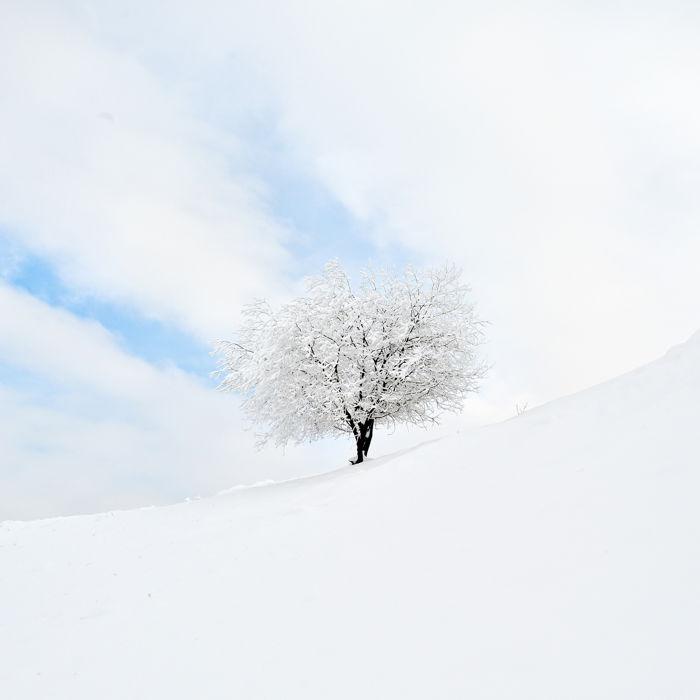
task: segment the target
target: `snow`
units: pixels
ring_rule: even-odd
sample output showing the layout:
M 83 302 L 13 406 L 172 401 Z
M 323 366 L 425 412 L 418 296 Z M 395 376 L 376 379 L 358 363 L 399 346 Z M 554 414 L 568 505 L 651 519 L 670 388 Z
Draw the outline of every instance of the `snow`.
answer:
M 8 521 L 0 527 L 0 685 L 3 699 L 229 698 L 458 698 L 659 700 L 700 698 L 700 547 L 698 415 L 700 388 L 700 333 L 654 363 L 608 383 L 527 412 L 510 421 L 430 443 L 321 476 L 230 492 L 173 506 L 21 523 Z

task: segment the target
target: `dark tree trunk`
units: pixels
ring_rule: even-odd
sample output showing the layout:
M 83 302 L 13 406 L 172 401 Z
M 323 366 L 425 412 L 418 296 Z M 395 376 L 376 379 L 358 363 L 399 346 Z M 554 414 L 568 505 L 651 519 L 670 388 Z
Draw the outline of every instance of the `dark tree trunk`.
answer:
M 367 456 L 372 439 L 373 433 L 374 419 L 370 418 L 367 422 L 366 426 L 365 441 L 364 439 L 363 449 L 364 455 Z
M 363 462 L 364 458 L 364 454 L 362 444 L 363 446 L 363 438 L 360 436 L 356 436 L 356 460 L 352 463 L 357 464 Z
M 368 453 L 373 434 L 374 419 L 369 419 L 364 423 L 358 423 L 355 433 L 357 456 L 354 462 L 356 464 L 363 462 Z

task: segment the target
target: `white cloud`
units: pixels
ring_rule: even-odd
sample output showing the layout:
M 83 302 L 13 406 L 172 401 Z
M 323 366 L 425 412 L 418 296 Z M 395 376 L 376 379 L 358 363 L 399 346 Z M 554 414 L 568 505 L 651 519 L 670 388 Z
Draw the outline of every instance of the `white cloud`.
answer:
M 0 361 L 26 373 L 32 380 L 21 389 L 0 388 L 0 475 L 4 484 L 0 498 L 0 517 L 25 518 L 167 502 L 201 494 L 208 494 L 235 484 L 290 477 L 330 467 L 328 448 L 300 448 L 288 450 L 286 457 L 255 452 L 253 435 L 244 432 L 234 397 L 215 392 L 209 385 L 174 368 L 160 370 L 124 352 L 103 326 L 52 307 L 0 281 L 0 316 L 3 320 L 3 331 L 0 335 Z
M 278 287 L 278 271 L 290 262 L 281 244 L 289 234 L 267 215 L 257 195 L 256 183 L 237 173 L 238 144 L 233 136 L 214 129 L 194 116 L 195 106 L 187 103 L 181 83 L 178 91 L 131 56 L 97 41 L 87 24 L 55 4 L 4 3 L 0 32 L 3 58 L 0 68 L 0 90 L 4 97 L 0 118 L 0 220 L 14 239 L 33 252 L 49 258 L 70 286 L 132 307 L 150 317 L 173 322 L 207 340 L 228 331 L 240 300 Z
M 690 76 L 700 74 L 700 56 L 694 34 L 665 10 L 651 20 L 628 15 L 570 11 L 557 4 L 547 16 L 513 7 L 507 16 L 480 13 L 467 4 L 439 16 L 358 12 L 342 23 L 328 22 L 305 34 L 301 26 L 276 39 L 289 48 L 277 74 L 290 132 L 315 157 L 318 174 L 356 214 L 384 223 L 388 238 L 410 243 L 427 255 L 455 257 L 463 263 L 474 282 L 483 314 L 492 320 L 492 357 L 515 391 L 522 388 L 548 396 L 579 388 L 649 359 L 692 331 L 699 321 L 696 308 L 700 282 L 684 262 L 697 256 L 699 211 L 695 196 L 699 170 L 700 104 Z M 684 151 L 685 190 L 669 185 L 664 192 L 651 184 L 644 195 L 639 191 L 646 178 L 659 183 L 679 176 L 676 158 Z M 664 228 L 651 232 L 644 220 L 653 212 Z M 660 38 L 657 23 L 668 25 Z M 661 255 L 670 266 L 658 269 Z M 321 68 L 313 58 L 323 56 Z
M 566 3 L 335 3 L 311 1 L 291 4 L 200 2 L 194 15 L 181 3 L 166 17 L 160 51 L 188 42 L 188 57 L 207 65 L 233 53 L 264 85 L 278 109 L 280 129 L 305 166 L 386 242 L 413 246 L 424 258 L 451 258 L 465 265 L 483 314 L 492 321 L 490 350 L 495 372 L 514 392 L 544 398 L 579 388 L 648 361 L 700 325 L 697 309 L 700 281 L 689 261 L 697 260 L 700 211 L 695 194 L 700 183 L 700 100 L 695 88 L 700 71 L 698 8 L 690 3 L 590 5 Z

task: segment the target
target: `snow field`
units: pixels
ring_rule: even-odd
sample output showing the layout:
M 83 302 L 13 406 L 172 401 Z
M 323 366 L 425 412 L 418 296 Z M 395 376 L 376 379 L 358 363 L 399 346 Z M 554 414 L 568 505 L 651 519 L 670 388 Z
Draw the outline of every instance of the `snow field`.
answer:
M 169 507 L 0 525 L 0 689 L 11 700 L 142 698 L 349 699 L 434 698 L 694 700 L 700 697 L 700 520 L 696 500 L 700 491 L 697 405 L 700 392 L 700 334 L 654 363 L 613 381 L 525 413 L 516 419 L 312 478 L 233 492 Z

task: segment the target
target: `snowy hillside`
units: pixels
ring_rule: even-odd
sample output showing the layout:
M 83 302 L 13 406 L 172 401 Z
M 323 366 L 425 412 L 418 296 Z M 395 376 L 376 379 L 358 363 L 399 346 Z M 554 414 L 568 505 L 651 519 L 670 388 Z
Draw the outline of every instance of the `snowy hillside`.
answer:
M 341 699 L 448 698 L 690 700 L 700 698 L 700 461 L 698 404 L 700 393 L 700 334 L 654 363 L 616 380 L 521 415 L 516 419 L 319 477 L 245 490 L 165 508 L 1 525 L 0 530 L 0 688 L 5 699 L 80 700 L 139 698 Z

